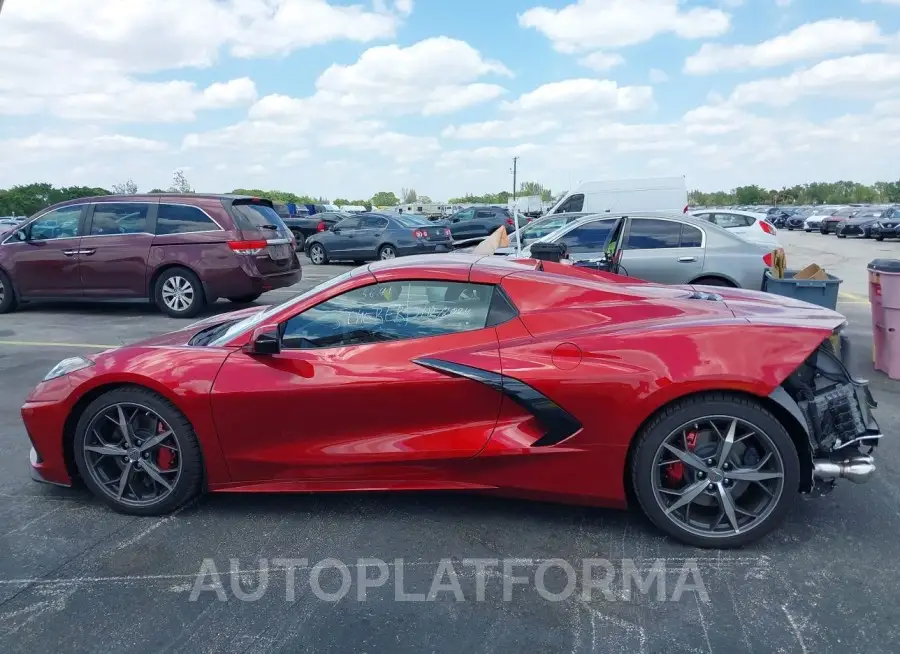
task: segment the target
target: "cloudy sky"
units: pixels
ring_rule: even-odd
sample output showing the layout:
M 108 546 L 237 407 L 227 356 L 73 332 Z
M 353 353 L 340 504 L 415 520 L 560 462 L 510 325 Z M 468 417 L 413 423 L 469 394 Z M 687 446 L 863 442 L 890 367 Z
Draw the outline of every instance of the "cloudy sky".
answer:
M 272 188 L 331 197 L 367 197 L 378 191 L 411 187 L 434 198 L 511 188 L 511 157 L 519 156 L 519 180 L 537 180 L 559 192 L 581 180 L 685 174 L 690 188 L 713 190 L 749 183 L 777 186 L 847 178 L 867 182 L 900 177 L 900 0 L 406 0 L 87 0 L 4 0 L 0 24 L 0 187 L 35 181 L 106 186 L 132 177 L 142 190 L 168 186 L 173 170 L 181 167 L 197 190 L 226 191 L 236 187 Z

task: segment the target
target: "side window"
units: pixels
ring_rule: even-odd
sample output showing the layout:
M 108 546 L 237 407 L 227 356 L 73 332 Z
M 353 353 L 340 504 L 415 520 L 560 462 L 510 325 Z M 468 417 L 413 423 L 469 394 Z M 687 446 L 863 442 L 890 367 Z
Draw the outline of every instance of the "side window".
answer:
M 682 226 L 680 245 L 681 248 L 701 247 L 703 235 L 700 229 L 685 223 Z
M 495 214 L 493 211 L 487 210 L 478 210 L 475 217 L 479 219 L 484 218 L 493 218 Z
M 584 204 L 584 194 L 576 194 L 569 197 L 554 213 L 581 212 Z
M 457 216 L 458 219 L 462 221 L 466 220 L 470 220 L 474 218 L 475 214 L 475 209 L 468 209 L 460 212 Z
M 344 220 L 343 220 L 336 224 L 335 227 L 344 230 L 354 230 L 359 228 L 360 219 L 356 218 L 349 218 Z
M 361 219 L 361 228 L 382 229 L 387 227 L 388 223 L 387 219 L 374 216 L 369 216 Z
M 632 220 L 626 243 L 626 249 L 652 249 L 675 248 L 679 247 L 681 236 L 681 223 L 675 221 L 645 218 L 636 218 Z
M 218 225 L 209 218 L 203 211 L 196 207 L 183 205 L 159 204 L 156 231 L 156 235 L 164 235 L 214 230 L 219 230 Z
M 599 251 L 603 249 L 607 238 L 616 221 L 612 219 L 591 222 L 577 227 L 563 236 L 559 241 L 566 244 L 568 252 L 580 252 Z
M 29 239 L 35 241 L 76 237 L 78 233 L 79 222 L 82 211 L 82 205 L 63 207 L 48 213 L 31 223 L 29 227 Z
M 403 281 L 382 283 L 355 289 L 310 308 L 287 321 L 282 328 L 282 347 L 290 349 L 309 349 L 346 346 L 434 336 L 480 329 L 486 326 L 494 291 L 491 285 L 436 281 Z
M 147 216 L 150 205 L 133 203 L 96 203 L 94 207 L 93 217 L 91 221 L 90 235 L 115 235 L 140 233 L 148 231 Z

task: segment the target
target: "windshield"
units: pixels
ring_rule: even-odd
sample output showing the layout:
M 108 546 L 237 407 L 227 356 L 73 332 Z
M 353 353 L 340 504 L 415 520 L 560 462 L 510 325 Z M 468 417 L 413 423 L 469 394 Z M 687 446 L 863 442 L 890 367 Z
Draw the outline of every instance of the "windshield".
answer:
M 401 215 L 393 218 L 395 221 L 402 226 L 411 228 L 433 224 L 432 222 L 424 218 L 412 215 Z
M 554 217 L 550 216 L 532 222 L 520 229 L 521 241 L 523 245 L 537 240 L 555 231 L 568 223 L 569 217 Z
M 353 271 L 351 270 L 321 283 L 299 295 L 267 308 L 234 324 L 225 332 L 215 340 L 208 344 L 212 347 L 221 346 L 242 333 L 263 323 L 271 316 L 284 309 L 294 306 L 323 291 L 342 283 L 351 277 Z

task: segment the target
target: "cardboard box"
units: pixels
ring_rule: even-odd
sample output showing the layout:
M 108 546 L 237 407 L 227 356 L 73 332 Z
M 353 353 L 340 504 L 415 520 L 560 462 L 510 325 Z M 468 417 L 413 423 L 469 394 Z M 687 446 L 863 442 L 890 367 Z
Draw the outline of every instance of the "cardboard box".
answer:
M 797 272 L 794 276 L 795 279 L 803 279 L 821 281 L 828 281 L 828 274 L 817 264 L 811 264 Z

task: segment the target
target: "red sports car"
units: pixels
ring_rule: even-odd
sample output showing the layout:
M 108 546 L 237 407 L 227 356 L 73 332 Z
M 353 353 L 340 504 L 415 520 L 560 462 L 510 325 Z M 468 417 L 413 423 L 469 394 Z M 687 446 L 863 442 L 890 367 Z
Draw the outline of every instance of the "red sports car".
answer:
M 633 499 L 660 529 L 693 546 L 731 547 L 750 542 L 776 527 L 799 492 L 824 489 L 840 477 L 863 481 L 875 470 L 871 454 L 881 435 L 869 409 L 875 405 L 864 382 L 852 379 L 830 345 L 845 319 L 835 312 L 774 295 L 736 289 L 662 286 L 556 263 L 454 254 L 396 259 L 354 269 L 284 303 L 212 317 L 173 333 L 88 357 L 67 358 L 50 371 L 21 410 L 33 447 L 30 460 L 35 479 L 65 486 L 79 480 L 114 509 L 141 516 L 170 512 L 205 491 L 236 492 L 454 489 L 618 507 Z

